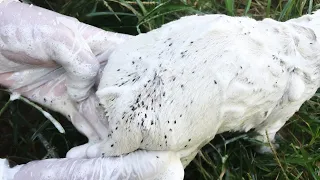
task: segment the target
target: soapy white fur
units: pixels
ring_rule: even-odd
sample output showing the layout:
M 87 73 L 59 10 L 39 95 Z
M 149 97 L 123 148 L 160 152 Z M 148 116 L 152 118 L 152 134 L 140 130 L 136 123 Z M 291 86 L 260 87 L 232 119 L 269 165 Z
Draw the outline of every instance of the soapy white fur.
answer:
M 311 98 L 319 86 L 320 45 L 317 38 L 320 34 L 320 11 L 312 15 L 308 15 L 286 22 L 279 22 L 269 19 L 258 21 L 245 17 L 230 17 L 223 15 L 188 16 L 167 24 L 160 28 L 133 38 L 117 49 L 110 55 L 108 63 L 103 72 L 97 94 L 108 118 L 109 124 L 108 137 L 88 150 L 88 155 L 93 157 L 101 155 L 112 156 L 131 152 L 137 149 L 154 150 L 167 150 L 181 152 L 182 163 L 186 165 L 191 161 L 200 148 L 214 138 L 216 134 L 228 131 L 247 131 L 254 129 L 261 135 L 256 138 L 266 142 L 266 130 L 271 141 L 273 141 L 275 134 L 294 113 L 299 109 L 303 102 Z

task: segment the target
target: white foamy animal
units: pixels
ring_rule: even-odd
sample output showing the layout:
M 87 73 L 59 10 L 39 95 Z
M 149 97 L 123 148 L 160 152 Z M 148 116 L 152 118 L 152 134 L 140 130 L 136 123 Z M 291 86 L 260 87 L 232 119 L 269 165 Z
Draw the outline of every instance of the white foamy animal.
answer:
M 101 33 L 101 39 L 97 36 L 91 37 L 86 33 L 87 26 L 64 17 L 43 16 L 43 13 L 32 14 L 38 17 L 38 21 L 20 21 L 24 29 L 14 26 L 9 22 L 1 22 L 1 66 L 6 67 L 0 69 L 1 83 L 13 91 L 17 91 L 35 101 L 43 104 L 68 116 L 76 127 L 89 138 L 89 143 L 73 149 L 68 153 L 68 157 L 88 157 L 115 156 L 132 153 L 139 149 L 150 151 L 152 156 L 153 151 L 168 151 L 177 153 L 181 162 L 177 162 L 175 157 L 165 159 L 175 168 L 169 173 L 161 175 L 162 180 L 176 172 L 180 178 L 184 168 L 192 160 L 201 147 L 213 139 L 216 134 L 228 131 L 247 131 L 253 129 L 261 134 L 255 138 L 267 142 L 267 134 L 272 142 L 275 134 L 302 104 L 313 96 L 319 86 L 320 45 L 317 38 L 320 34 L 320 12 L 318 12 L 285 22 L 279 22 L 269 19 L 258 21 L 244 17 L 232 17 L 221 15 L 188 16 L 167 24 L 160 28 L 134 37 L 126 36 L 122 38 L 111 33 Z M 103 71 L 99 75 L 97 63 L 93 61 L 92 54 L 98 56 L 98 60 L 109 60 Z M 57 27 L 71 33 L 66 37 L 61 34 L 55 35 Z M 99 84 L 96 98 L 90 89 L 95 82 Z M 28 48 L 32 51 L 39 50 L 38 54 L 28 54 Z M 27 63 L 17 61 L 26 56 Z M 19 12 L 11 18 L 21 18 Z M 108 40 L 106 44 L 99 41 L 104 38 Z M 8 44 L 16 45 L 14 51 Z M 12 51 L 5 51 L 9 46 Z M 101 74 L 101 80 L 96 80 Z
M 274 141 L 275 134 L 300 107 L 304 102 L 312 97 L 319 86 L 320 76 L 320 46 L 317 36 L 320 36 L 320 10 L 312 15 L 308 15 L 285 22 L 280 22 L 270 19 L 259 21 L 245 17 L 231 17 L 223 15 L 197 15 L 184 17 L 145 34 L 139 35 L 129 40 L 111 54 L 96 93 L 105 111 L 105 115 L 108 119 L 108 136 L 100 143 L 93 146 L 87 152 L 89 157 L 95 157 L 103 154 L 109 156 L 119 155 L 132 152 L 138 149 L 151 150 L 168 150 L 180 153 L 184 167 L 192 160 L 199 150 L 219 133 L 230 131 L 239 131 L 246 132 L 253 129 L 258 133 L 257 139 L 267 142 L 267 132 L 270 140 Z

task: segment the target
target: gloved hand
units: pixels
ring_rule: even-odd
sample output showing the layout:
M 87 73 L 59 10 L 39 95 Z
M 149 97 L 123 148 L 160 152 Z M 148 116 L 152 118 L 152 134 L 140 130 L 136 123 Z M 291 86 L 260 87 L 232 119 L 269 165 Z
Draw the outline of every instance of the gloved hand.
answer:
M 0 19 L 0 32 L 1 62 L 0 73 L 25 70 L 38 67 L 55 68 L 60 65 L 67 73 L 67 89 L 71 98 L 79 102 L 89 96 L 89 90 L 93 85 L 99 69 L 99 63 L 94 56 L 115 46 L 113 45 L 121 42 L 118 37 L 82 23 L 75 19 L 50 11 L 37 7 L 13 1 L 7 0 L 1 3 L 0 10 L 1 14 Z M 24 78 L 23 82 L 19 81 L 14 84 L 10 89 L 19 89 L 34 79 L 28 79 Z M 11 83 L 13 79 L 9 81 L 2 80 L 2 83 Z
M 107 32 L 79 22 L 75 19 L 33 6 L 11 1 L 0 2 L 0 83 L 14 92 L 18 92 L 32 100 L 46 106 L 63 114 L 69 118 L 77 128 L 89 138 L 89 143 L 94 144 L 107 136 L 107 120 L 100 116 L 100 109 L 94 93 L 94 83 L 98 83 L 100 78 L 99 71 L 101 71 L 109 55 L 117 45 L 132 37 L 130 36 Z M 53 159 L 33 162 L 13 168 L 8 167 L 6 161 L 2 160 L 0 167 L 0 180 L 11 180 L 46 179 L 51 180 L 60 179 L 93 179 L 97 180 L 104 179 L 183 179 L 183 167 L 178 156 L 172 152 L 153 152 L 137 151 L 123 157 L 84 159 L 78 159 L 85 156 L 86 144 L 68 153 L 70 157 L 76 157 L 72 159 Z
M 61 113 L 70 119 L 77 129 L 89 138 L 90 142 L 98 141 L 107 134 L 103 123 L 104 117 L 98 117 L 96 112 L 100 109 L 95 107 L 95 96 L 92 88 L 99 79 L 98 74 L 105 64 L 109 54 L 116 46 L 132 36 L 108 32 L 102 30 L 80 22 L 76 19 L 34 6 L 21 3 L 15 1 L 7 0 L 0 3 L 0 84 L 8 88 L 12 91 L 20 93 L 31 100 L 46 106 Z M 84 115 L 79 112 L 80 107 L 85 113 Z
M 122 180 L 126 179 L 131 180 L 183 180 L 184 171 L 180 159 L 177 154 L 172 152 L 158 151 L 137 151 L 122 157 L 86 159 L 51 159 L 31 162 L 25 165 L 17 166 L 13 168 L 9 168 L 8 163 L 4 160 L 0 160 L 0 180 L 77 180 L 81 179 L 82 180 Z

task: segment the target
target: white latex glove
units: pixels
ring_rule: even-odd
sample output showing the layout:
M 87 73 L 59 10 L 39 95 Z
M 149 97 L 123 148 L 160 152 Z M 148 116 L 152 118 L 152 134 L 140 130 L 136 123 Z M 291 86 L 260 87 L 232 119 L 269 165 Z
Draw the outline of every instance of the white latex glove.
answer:
M 6 1 L 0 4 L 0 83 L 12 91 L 20 93 L 34 101 L 60 112 L 70 118 L 74 125 L 89 138 L 89 143 L 93 143 L 107 136 L 107 122 L 104 118 L 99 116 L 96 98 L 90 89 L 96 81 L 100 80 L 98 72 L 99 62 L 104 65 L 110 52 L 119 44 L 130 38 L 130 36 L 105 32 L 99 29 L 81 23 L 74 19 L 47 10 L 17 2 Z M 33 162 L 13 168 L 9 168 L 5 160 L 0 160 L 0 180 L 59 179 L 92 179 L 96 180 L 105 179 L 183 179 L 183 169 L 179 157 L 171 152 L 151 152 L 137 151 L 123 157 L 111 158 L 81 159 L 53 159 Z M 82 157 L 77 151 L 73 151 L 73 157 Z M 75 104 L 73 100 L 80 101 Z M 80 94 L 82 96 L 74 96 Z
M 85 40 L 81 31 L 82 24 L 75 19 L 36 7 L 30 6 L 17 2 L 4 1 L 1 5 L 1 17 L 0 22 L 1 32 L 1 59 L 9 61 L 1 65 L 1 72 L 9 72 L 13 69 L 17 70 L 21 70 L 21 63 L 26 64 L 30 67 L 42 66 L 44 63 L 48 67 L 54 67 L 58 64 L 62 66 L 67 72 L 67 87 L 70 97 L 76 101 L 80 101 L 88 97 L 89 89 L 93 86 L 95 78 L 99 69 L 99 63 Z M 16 84 L 11 89 L 20 88 L 23 84 Z
M 0 180 L 126 180 L 183 180 L 184 171 L 179 158 L 174 152 L 153 152 L 137 151 L 128 155 L 119 157 L 111 158 L 79 159 L 50 159 L 38 161 L 34 161 L 25 165 L 17 166 L 13 168 L 9 168 L 7 161 L 3 160 L 0 160 Z
M 92 113 L 87 109 L 83 109 L 90 103 L 94 103 L 94 96 L 91 89 L 97 80 L 97 76 L 99 69 L 99 63 L 101 63 L 101 68 L 105 64 L 109 54 L 117 45 L 123 42 L 131 36 L 108 32 L 102 30 L 82 23 L 75 19 L 44 9 L 34 6 L 8 0 L 0 3 L 0 84 L 8 88 L 12 91 L 18 92 L 34 101 L 61 113 L 70 119 L 77 129 L 88 137 L 90 142 L 96 142 L 107 134 L 102 121 L 96 114 L 97 108 L 91 107 Z M 78 108 L 82 108 L 85 114 L 79 113 Z M 80 102 L 75 104 L 74 100 Z

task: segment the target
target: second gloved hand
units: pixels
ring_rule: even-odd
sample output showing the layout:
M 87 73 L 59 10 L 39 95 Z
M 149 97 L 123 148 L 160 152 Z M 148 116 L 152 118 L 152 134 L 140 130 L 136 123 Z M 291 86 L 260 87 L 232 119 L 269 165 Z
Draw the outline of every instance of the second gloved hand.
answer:
M 34 161 L 25 165 L 21 165 L 11 169 L 7 167 L 3 168 L 0 164 L 0 169 L 4 170 L 3 174 L 4 174 L 3 180 L 66 180 L 118 180 L 122 179 L 135 180 L 182 180 L 184 175 L 184 171 L 179 158 L 175 152 L 137 151 L 124 156 L 109 158 L 79 159 L 50 159 L 38 161 Z M 6 166 L 6 163 L 2 164 Z M 0 178 L 1 180 L 1 173 Z

